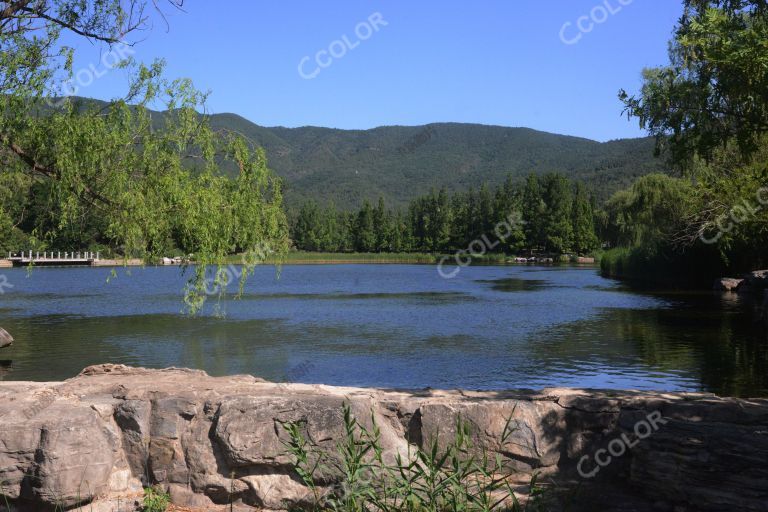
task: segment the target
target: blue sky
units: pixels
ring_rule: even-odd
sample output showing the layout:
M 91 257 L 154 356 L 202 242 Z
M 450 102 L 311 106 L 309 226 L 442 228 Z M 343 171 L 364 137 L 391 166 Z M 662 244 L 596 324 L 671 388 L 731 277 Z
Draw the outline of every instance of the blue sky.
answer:
M 447 121 L 519 126 L 601 140 L 643 135 L 636 122 L 621 116 L 621 105 L 616 97 L 619 89 L 638 90 L 642 68 L 667 63 L 667 43 L 682 10 L 680 0 L 493 0 L 477 1 L 335 0 L 329 3 L 305 0 L 207 2 L 186 0 L 183 13 L 166 7 L 168 27 L 156 17 L 153 30 L 140 34 L 134 57 L 147 63 L 160 56 L 166 60 L 169 77 L 190 77 L 198 88 L 211 91 L 207 109 L 213 113 L 234 112 L 262 125 L 291 127 L 307 125 L 361 129 L 384 125 L 413 125 Z M 113 70 L 81 83 L 76 94 L 107 99 L 124 94 L 127 79 L 125 71 Z M 79 41 L 75 69 L 101 69 L 102 48 Z

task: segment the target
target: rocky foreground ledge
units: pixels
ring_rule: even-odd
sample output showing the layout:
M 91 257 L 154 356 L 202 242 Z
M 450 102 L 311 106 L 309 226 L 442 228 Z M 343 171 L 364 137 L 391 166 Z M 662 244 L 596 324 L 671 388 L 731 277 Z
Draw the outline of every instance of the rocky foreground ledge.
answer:
M 56 383 L 0 382 L 0 495 L 0 511 L 8 500 L 12 510 L 45 510 L 60 506 L 98 512 L 131 510 L 144 485 L 159 484 L 169 491 L 175 504 L 201 510 L 229 510 L 230 499 L 236 510 L 289 509 L 306 504 L 309 494 L 294 473 L 284 446 L 285 435 L 280 423 L 303 420 L 309 441 L 332 451 L 343 432 L 342 407 L 345 402 L 364 424 L 373 415 L 381 429 L 383 447 L 389 455 L 451 436 L 458 417 L 471 424 L 476 447 L 502 454 L 523 484 L 535 470 L 569 501 L 569 510 L 767 511 L 768 507 L 768 400 L 742 400 L 702 394 L 557 389 L 506 392 L 396 391 L 266 382 L 250 376 L 210 377 L 205 372 L 181 369 L 151 370 L 114 365 L 89 367 L 76 378 Z M 509 417 L 516 425 L 513 434 L 503 442 L 502 435 Z

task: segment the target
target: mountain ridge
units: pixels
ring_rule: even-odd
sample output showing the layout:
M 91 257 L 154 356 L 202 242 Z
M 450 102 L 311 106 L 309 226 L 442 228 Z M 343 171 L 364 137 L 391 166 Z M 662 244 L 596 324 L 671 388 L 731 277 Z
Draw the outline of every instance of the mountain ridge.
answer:
M 365 200 L 374 201 L 380 195 L 392 206 L 402 206 L 409 200 L 434 188 L 444 187 L 450 190 L 462 190 L 483 184 L 498 185 L 510 174 L 519 181 L 529 173 L 561 172 L 588 184 L 600 201 L 644 174 L 666 171 L 665 164 L 654 156 L 653 138 L 619 139 L 602 142 L 575 136 L 555 134 L 525 127 L 509 127 L 468 123 L 433 123 L 413 126 L 393 125 L 361 130 L 350 130 L 312 126 L 298 127 L 263 127 L 233 113 L 210 114 L 211 125 L 215 128 L 235 129 L 265 149 L 270 166 L 286 181 L 286 200 L 290 205 L 313 198 L 321 202 L 333 201 L 337 206 L 356 208 Z
M 314 126 L 292 127 L 258 125 L 235 112 L 207 114 L 211 127 L 240 133 L 265 150 L 269 165 L 283 180 L 286 204 L 291 208 L 307 200 L 316 200 L 322 203 L 332 202 L 344 209 L 359 208 L 365 200 L 376 201 L 381 195 L 391 207 L 403 207 L 413 198 L 443 187 L 450 191 L 466 190 L 487 183 L 491 186 L 499 185 L 510 175 L 518 182 L 530 173 L 560 172 L 575 180 L 583 181 L 598 201 L 603 201 L 618 189 L 626 187 L 639 177 L 652 172 L 668 172 L 663 160 L 654 157 L 654 141 L 651 137 L 597 141 L 583 137 L 557 134 L 529 128 L 454 122 L 440 122 L 423 125 L 386 125 L 373 128 L 352 130 Z M 104 104 L 99 100 L 76 98 L 86 104 Z M 236 168 L 225 165 L 224 170 L 234 175 Z

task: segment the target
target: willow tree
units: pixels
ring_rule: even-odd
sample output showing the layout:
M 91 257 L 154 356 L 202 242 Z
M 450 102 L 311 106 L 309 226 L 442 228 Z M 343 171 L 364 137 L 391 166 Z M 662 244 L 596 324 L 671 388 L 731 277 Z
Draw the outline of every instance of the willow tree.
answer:
M 62 37 L 67 32 L 107 47 L 131 43 L 137 32 L 149 28 L 153 18 L 163 16 L 161 9 L 180 5 L 180 0 L 160 5 L 139 0 L 24 0 L 0 2 L 0 237 L 19 235 L 14 229 L 28 220 L 20 199 L 32 196 L 44 215 L 34 221 L 28 241 L 42 250 L 63 233 L 96 226 L 101 240 L 121 256 L 150 260 L 161 256 L 170 239 L 197 262 L 187 290 L 187 304 L 197 311 L 212 288 L 222 291 L 229 275 L 221 269 L 227 255 L 244 252 L 257 256 L 246 258 L 241 284 L 264 253 L 282 254 L 287 246 L 287 228 L 279 180 L 268 168 L 264 152 L 237 135 L 212 129 L 204 113 L 205 95 L 196 90 L 188 80 L 170 80 L 164 77 L 162 60 L 146 65 L 127 59 L 117 64 L 130 72 L 131 79 L 124 96 L 105 103 L 74 100 L 49 101 L 75 73 L 73 66 L 75 50 L 64 45 Z M 225 165 L 234 171 L 234 178 L 223 171 Z
M 631 96 L 624 91 L 619 92 L 627 113 L 638 118 L 641 126 L 657 137 L 659 151 L 664 149 L 693 185 L 689 187 L 690 199 L 694 205 L 677 232 L 667 236 L 683 250 L 697 244 L 715 245 L 728 263 L 740 261 L 742 267 L 763 265 L 768 259 L 768 213 L 764 190 L 768 182 L 768 42 L 768 2 L 764 0 L 684 0 L 684 13 L 675 30 L 670 46 L 668 65 L 644 70 L 644 82 L 639 95 Z

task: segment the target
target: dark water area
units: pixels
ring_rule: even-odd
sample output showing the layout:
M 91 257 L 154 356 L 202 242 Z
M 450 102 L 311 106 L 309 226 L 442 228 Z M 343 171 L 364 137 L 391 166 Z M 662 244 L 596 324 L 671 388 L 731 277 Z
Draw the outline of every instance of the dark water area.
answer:
M 13 286 L 0 295 L 0 324 L 17 339 L 12 347 L 0 351 L 0 380 L 59 380 L 73 377 L 88 365 L 108 362 L 159 368 L 173 366 L 200 368 L 214 375 L 248 373 L 272 380 L 374 387 L 496 389 L 562 386 L 574 387 L 706 391 L 739 396 L 768 396 L 768 340 L 764 326 L 755 320 L 755 305 L 749 298 L 713 293 L 635 291 L 620 283 L 600 277 L 593 268 L 473 266 L 463 269 L 455 279 L 442 279 L 433 265 L 293 265 L 283 267 L 278 279 L 274 267 L 260 267 L 247 284 L 242 300 L 225 299 L 220 305 L 225 316 L 215 316 L 210 304 L 201 316 L 191 317 L 183 313 L 182 291 L 187 278 L 178 268 L 118 269 L 118 276 L 107 283 L 110 269 L 72 268 L 7 269 L 0 271 Z

